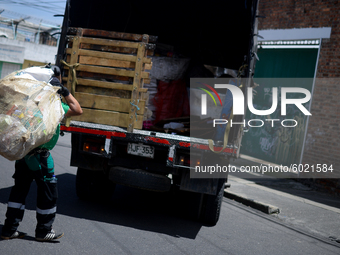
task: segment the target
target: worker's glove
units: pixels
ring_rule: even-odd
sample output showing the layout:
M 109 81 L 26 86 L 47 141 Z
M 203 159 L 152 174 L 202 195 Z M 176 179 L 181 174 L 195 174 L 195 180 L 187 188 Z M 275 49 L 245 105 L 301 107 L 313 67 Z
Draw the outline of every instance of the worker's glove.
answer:
M 60 85 L 61 88 L 56 92 L 58 93 L 64 97 L 67 97 L 70 93 L 68 89 L 61 84 Z

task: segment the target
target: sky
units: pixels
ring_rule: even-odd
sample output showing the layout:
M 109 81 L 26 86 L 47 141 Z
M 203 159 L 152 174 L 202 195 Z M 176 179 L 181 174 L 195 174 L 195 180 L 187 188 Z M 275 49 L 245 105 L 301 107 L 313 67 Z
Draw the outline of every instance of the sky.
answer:
M 66 0 L 0 0 L 0 11 L 4 10 L 0 15 L 7 18 L 11 18 L 16 19 L 25 18 L 28 16 L 32 17 L 26 20 L 33 23 L 39 24 L 42 19 L 42 23 L 54 25 L 61 25 L 64 17 L 55 17 L 52 15 L 59 14 L 64 14 L 65 7 L 66 3 Z

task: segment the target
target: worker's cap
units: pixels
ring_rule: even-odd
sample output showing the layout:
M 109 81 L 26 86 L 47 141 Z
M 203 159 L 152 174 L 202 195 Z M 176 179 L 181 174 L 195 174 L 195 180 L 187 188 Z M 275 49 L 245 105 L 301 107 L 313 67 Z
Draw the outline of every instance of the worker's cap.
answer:
M 55 65 L 51 66 L 52 71 L 54 72 L 54 76 L 59 76 L 61 73 L 61 71 L 59 67 L 57 66 L 53 66 Z
M 56 77 L 60 75 L 61 73 L 61 71 L 59 67 L 54 65 L 51 65 L 51 63 L 48 64 L 44 67 L 47 68 L 51 69 L 54 73 L 53 77 L 54 76 L 56 76 Z

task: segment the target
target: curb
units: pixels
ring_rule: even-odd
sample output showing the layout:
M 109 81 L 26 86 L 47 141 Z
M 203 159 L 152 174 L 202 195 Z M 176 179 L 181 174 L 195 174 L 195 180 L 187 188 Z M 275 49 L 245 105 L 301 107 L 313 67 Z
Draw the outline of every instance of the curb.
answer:
M 268 214 L 280 213 L 280 209 L 278 207 L 268 204 L 263 203 L 259 201 L 255 201 L 254 199 L 251 199 L 229 191 L 224 191 L 224 196 L 228 198 L 236 201 L 245 205 L 253 208 Z

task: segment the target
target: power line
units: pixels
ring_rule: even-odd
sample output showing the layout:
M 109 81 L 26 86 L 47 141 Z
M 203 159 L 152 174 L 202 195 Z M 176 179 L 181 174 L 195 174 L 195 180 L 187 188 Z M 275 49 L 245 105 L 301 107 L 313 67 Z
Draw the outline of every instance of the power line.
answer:
M 24 6 L 40 10 L 46 12 L 55 14 L 57 10 L 57 12 L 64 11 L 64 7 L 59 6 L 61 5 L 57 5 L 54 3 L 66 3 L 66 1 L 54 1 L 52 5 L 52 2 L 45 2 L 47 1 L 42 2 L 38 1 L 27 1 L 9 0 L 5 0 L 1 2 L 4 4 L 15 4 Z M 52 8 L 51 7 L 56 9 L 52 11 L 49 10 Z
M 10 4 L 15 4 L 25 6 L 31 8 L 37 9 L 46 12 L 53 13 L 56 11 L 50 11 L 51 7 L 57 9 L 62 10 L 64 9 L 60 6 L 53 4 L 54 5 L 50 4 L 49 5 L 45 4 L 35 4 L 38 2 L 28 2 L 24 1 L 20 2 L 18 1 L 8 0 L 6 1 Z
M 55 6 L 57 3 L 62 4 L 62 6 L 58 5 L 58 7 L 62 7 L 66 4 L 66 0 L 52 1 L 33 0 L 26 1 L 24 0 L 1 0 L 1 2 L 7 2 L 15 4 L 23 4 L 34 5 L 38 3 L 47 4 L 51 4 L 52 2 Z
M 4 10 L 6 11 L 1 14 L 6 14 L 1 16 L 5 17 L 12 18 L 13 18 L 13 16 L 15 17 L 19 17 L 20 18 L 29 16 L 30 21 L 31 19 L 39 22 L 43 22 L 51 25 L 57 25 L 55 26 L 61 25 L 55 22 L 48 21 L 40 18 L 29 15 L 27 15 L 20 13 L 15 12 L 5 9 Z M 10 17 L 7 16 L 7 14 L 12 14 L 10 15 L 9 15 Z
M 52 7 L 60 9 L 64 9 L 66 1 L 53 1 L 55 2 L 42 1 L 36 0 L 38 1 L 23 1 L 23 0 L 21 1 L 25 4 L 28 4 L 28 6 L 38 6 L 42 8 L 50 9 L 50 7 Z M 54 3 L 63 3 L 63 6 L 57 5 Z M 39 4 L 34 4 L 36 3 L 41 3 Z

